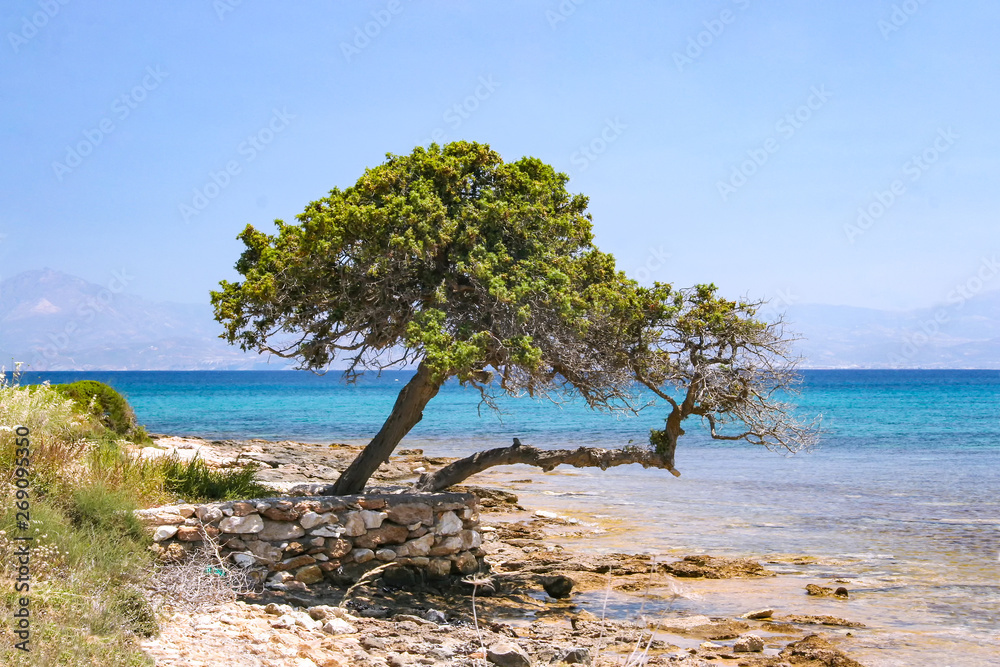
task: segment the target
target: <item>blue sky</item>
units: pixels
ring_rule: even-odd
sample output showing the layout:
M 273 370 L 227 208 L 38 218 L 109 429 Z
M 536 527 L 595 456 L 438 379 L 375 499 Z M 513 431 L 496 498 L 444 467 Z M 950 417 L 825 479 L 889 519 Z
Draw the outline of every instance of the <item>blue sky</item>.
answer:
M 128 291 L 161 300 L 202 303 L 220 279 L 232 279 L 241 244 L 234 237 L 248 223 L 267 230 L 275 217 L 288 220 L 334 186 L 348 186 L 388 152 L 405 153 L 434 139 L 486 141 L 508 159 L 533 154 L 570 175 L 570 189 L 589 195 L 597 242 L 634 276 L 684 285 L 714 281 L 729 295 L 902 309 L 940 302 L 1000 250 L 998 93 L 1000 4 L 983 1 L 704 2 L 490 1 L 263 2 L 258 0 L 156 3 L 38 0 L 9 2 L 0 26 L 0 153 L 0 277 L 47 266 L 105 285 L 117 270 L 129 277 Z

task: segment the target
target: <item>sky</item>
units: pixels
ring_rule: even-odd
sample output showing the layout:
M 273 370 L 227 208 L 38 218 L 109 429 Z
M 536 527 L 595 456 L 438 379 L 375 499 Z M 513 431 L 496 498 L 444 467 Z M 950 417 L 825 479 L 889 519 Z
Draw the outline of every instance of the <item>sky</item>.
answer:
M 292 220 L 308 203 L 355 182 L 366 168 L 419 146 L 462 139 L 488 143 L 507 160 L 534 155 L 570 176 L 569 189 L 589 196 L 596 241 L 633 277 L 683 286 L 714 281 L 726 295 L 771 299 L 775 304 L 818 303 L 901 309 L 932 305 L 983 272 L 999 251 L 1000 166 L 998 2 L 963 0 L 797 2 L 742 0 L 679 2 L 568 0 L 396 0 L 284 3 L 242 0 L 159 3 L 67 0 L 8 1 L 0 27 L 0 278 L 45 266 L 157 300 L 204 303 L 220 280 L 234 280 L 241 243 L 234 238 L 247 223 L 271 232 L 273 219 Z M 984 290 L 1000 289 L 1000 276 L 974 282 Z

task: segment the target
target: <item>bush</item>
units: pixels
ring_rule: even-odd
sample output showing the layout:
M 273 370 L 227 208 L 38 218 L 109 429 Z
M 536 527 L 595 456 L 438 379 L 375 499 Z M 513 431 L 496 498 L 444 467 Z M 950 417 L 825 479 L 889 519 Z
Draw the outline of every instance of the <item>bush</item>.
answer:
M 118 435 L 137 442 L 149 441 L 149 437 L 144 428 L 137 424 L 135 413 L 124 397 L 109 385 L 94 380 L 84 380 L 68 384 L 52 386 L 56 391 L 74 401 L 78 408 L 96 417 L 101 424 Z
M 190 502 L 196 501 L 241 499 L 267 496 L 273 494 L 274 490 L 253 480 L 258 469 L 255 464 L 229 470 L 216 470 L 207 466 L 204 461 L 197 456 L 186 463 L 176 458 L 162 459 L 162 467 L 165 490 L 176 494 Z
M 140 590 L 134 587 L 123 587 L 116 591 L 109 606 L 109 611 L 115 622 L 110 624 L 113 629 L 122 628 L 129 632 L 146 637 L 150 637 L 159 633 L 159 625 L 153 608 Z
M 97 533 L 105 533 L 141 541 L 145 536 L 142 525 L 133 512 L 135 505 L 124 492 L 111 490 L 101 485 L 92 485 L 73 490 L 67 514 L 75 527 Z

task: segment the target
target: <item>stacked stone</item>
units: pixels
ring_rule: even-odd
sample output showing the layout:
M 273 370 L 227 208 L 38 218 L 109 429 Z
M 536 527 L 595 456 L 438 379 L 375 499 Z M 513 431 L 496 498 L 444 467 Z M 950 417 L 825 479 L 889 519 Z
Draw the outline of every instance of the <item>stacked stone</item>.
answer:
M 361 496 L 280 498 L 165 507 L 137 512 L 140 519 L 153 528 L 154 551 L 162 560 L 182 560 L 208 537 L 219 543 L 221 555 L 240 567 L 266 568 L 268 574 L 285 573 L 280 579 L 293 579 L 307 585 L 344 575 L 345 568 L 356 575 L 389 561 L 425 570 L 432 577 L 478 572 L 483 554 L 475 497 L 469 494 L 441 493 L 435 494 L 374 494 Z

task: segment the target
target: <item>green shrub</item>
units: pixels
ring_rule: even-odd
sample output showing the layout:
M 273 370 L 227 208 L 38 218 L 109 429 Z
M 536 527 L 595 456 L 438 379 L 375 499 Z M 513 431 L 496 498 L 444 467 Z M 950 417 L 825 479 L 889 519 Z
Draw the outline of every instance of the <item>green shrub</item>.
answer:
M 123 491 L 112 490 L 102 485 L 92 485 L 72 490 L 71 503 L 67 513 L 74 526 L 78 528 L 89 529 L 96 533 L 107 533 L 113 536 L 119 536 L 133 539 L 138 541 L 143 539 L 144 533 L 142 525 L 133 512 L 135 505 Z
M 135 413 L 124 397 L 109 385 L 93 380 L 84 380 L 68 384 L 52 386 L 55 390 L 74 401 L 78 408 L 93 415 L 107 428 L 118 435 L 139 442 L 149 441 L 149 437 L 144 428 L 137 423 Z
M 112 632 L 120 628 L 137 635 L 150 637 L 159 633 L 159 625 L 155 613 L 148 601 L 141 591 L 131 585 L 116 590 L 107 608 L 109 619 L 109 625 Z
M 165 490 L 176 494 L 188 501 L 225 500 L 261 497 L 272 495 L 274 490 L 255 481 L 254 478 L 258 468 L 256 464 L 228 470 L 216 470 L 207 466 L 204 461 L 196 456 L 186 463 L 175 457 L 162 459 L 164 483 Z

